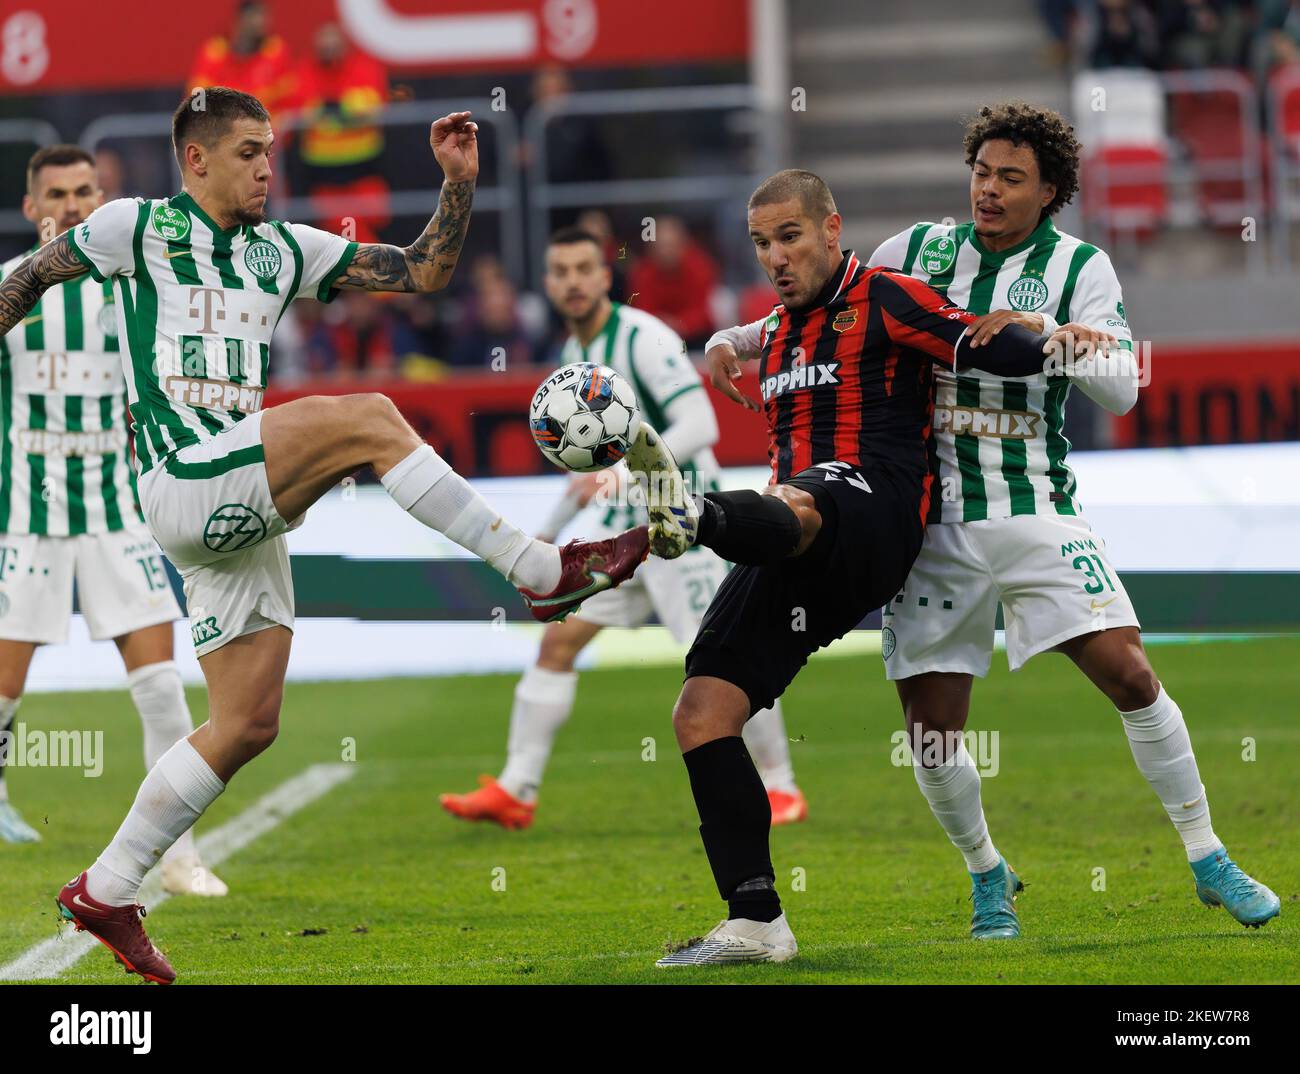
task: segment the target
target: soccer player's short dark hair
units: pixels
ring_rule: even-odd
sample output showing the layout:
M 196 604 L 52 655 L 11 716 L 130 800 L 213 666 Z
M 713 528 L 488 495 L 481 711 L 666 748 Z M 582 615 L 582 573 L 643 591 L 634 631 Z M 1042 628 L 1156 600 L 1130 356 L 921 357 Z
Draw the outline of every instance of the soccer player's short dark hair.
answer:
M 786 169 L 776 173 L 761 183 L 751 195 L 748 204 L 749 211 L 761 205 L 775 204 L 797 198 L 804 212 L 818 221 L 838 211 L 829 187 L 816 173 L 800 169 Z
M 591 232 L 575 224 L 557 229 L 551 235 L 548 241 L 548 247 L 559 245 L 573 245 L 584 242 L 589 242 L 594 244 L 603 257 L 604 251 L 600 240 Z
M 70 144 L 57 144 L 40 148 L 29 160 L 26 173 L 27 190 L 30 195 L 34 190 L 35 178 L 41 169 L 47 166 L 63 166 L 79 163 L 89 163 L 93 167 L 95 163 L 94 157 L 86 150 L 78 146 Z
M 179 165 L 184 173 L 184 151 L 187 143 L 196 142 L 209 147 L 225 134 L 232 121 L 245 118 L 269 122 L 269 112 L 255 96 L 236 90 L 220 86 L 197 88 L 183 99 L 174 111 L 172 119 L 172 135 L 173 149 Z
M 1058 113 L 1049 109 L 1039 108 L 1020 101 L 1010 101 L 991 107 L 985 105 L 967 125 L 964 141 L 967 166 L 973 167 L 980 149 L 985 141 L 1005 139 L 1017 147 L 1028 145 L 1034 153 L 1042 181 L 1056 185 L 1056 197 L 1044 208 L 1044 215 L 1053 215 L 1071 200 L 1078 187 L 1081 146 L 1074 134 L 1074 128 Z

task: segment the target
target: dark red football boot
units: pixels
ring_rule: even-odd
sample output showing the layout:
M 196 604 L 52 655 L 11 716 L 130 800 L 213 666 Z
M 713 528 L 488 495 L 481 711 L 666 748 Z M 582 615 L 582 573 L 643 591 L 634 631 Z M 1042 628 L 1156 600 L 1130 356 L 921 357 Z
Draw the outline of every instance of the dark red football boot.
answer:
M 61 917 L 73 923 L 77 931 L 87 931 L 107 947 L 128 972 L 137 973 L 149 982 L 167 985 L 174 981 L 176 974 L 167 960 L 148 938 L 140 922 L 146 911 L 142 905 L 112 906 L 101 903 L 89 896 L 86 884 L 86 873 L 84 872 L 62 888 L 55 901 Z
M 643 525 L 623 533 L 616 537 L 593 542 L 573 540 L 561 548 L 562 572 L 560 583 L 551 593 L 542 595 L 523 588 L 519 590 L 535 618 L 542 622 L 561 620 L 578 608 L 582 601 L 602 591 L 613 588 L 630 578 L 639 564 L 646 559 L 649 549 L 648 527 Z

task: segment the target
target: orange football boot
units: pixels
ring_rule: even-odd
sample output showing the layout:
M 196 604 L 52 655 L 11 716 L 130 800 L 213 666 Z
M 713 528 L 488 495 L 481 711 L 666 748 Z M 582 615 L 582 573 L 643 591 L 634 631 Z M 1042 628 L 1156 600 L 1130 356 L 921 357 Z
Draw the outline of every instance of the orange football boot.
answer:
M 772 788 L 767 793 L 772 815 L 772 827 L 804 821 L 807 817 L 808 807 L 802 792 L 796 788 L 792 794 Z
M 454 816 L 469 820 L 489 820 L 511 830 L 524 830 L 532 824 L 536 805 L 520 801 L 503 788 L 492 776 L 484 774 L 479 777 L 480 789 L 466 794 L 442 794 L 438 800 L 446 811 Z

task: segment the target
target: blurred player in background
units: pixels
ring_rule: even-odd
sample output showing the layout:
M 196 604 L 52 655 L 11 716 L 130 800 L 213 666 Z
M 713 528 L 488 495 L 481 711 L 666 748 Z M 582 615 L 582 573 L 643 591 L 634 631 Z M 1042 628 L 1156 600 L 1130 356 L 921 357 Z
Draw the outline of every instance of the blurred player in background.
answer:
M 12 726 L 36 645 L 66 643 L 74 584 L 92 639 L 114 639 L 125 665 L 129 690 L 142 722 L 146 769 L 194 729 L 179 671 L 173 660 L 173 621 L 181 616 L 157 547 L 140 514 L 128 441 L 128 418 L 112 286 L 84 277 L 53 286 L 0 342 L 0 732 Z M 0 266 L 0 282 L 40 246 L 86 219 L 103 199 L 92 156 L 75 145 L 42 147 L 29 161 L 22 211 L 39 233 L 36 247 Z M 185 831 L 161 858 L 162 882 L 167 892 L 226 895 L 226 886 L 199 862 L 192 831 Z M 0 837 L 13 843 L 38 840 L 9 800 L 0 757 Z
M 443 794 L 439 801 L 449 813 L 468 820 L 492 820 L 508 828 L 525 828 L 532 824 L 539 785 L 556 735 L 571 714 L 577 686 L 576 659 L 604 627 L 641 627 L 655 613 L 681 645 L 690 642 L 728 567 L 713 551 L 697 546 L 676 560 L 652 559 L 626 584 L 587 600 L 579 613 L 546 627 L 537 660 L 516 686 L 505 769 L 497 779 L 482 774 L 479 789 L 464 795 Z M 561 363 L 590 362 L 610 366 L 633 386 L 643 419 L 660 432 L 675 458 L 685 460 L 682 470 L 691 489 L 700 493 L 718 491 L 719 468 L 712 450 L 719 431 L 712 405 L 677 333 L 649 313 L 610 301 L 611 271 L 598 237 L 575 226 L 556 231 L 547 247 L 545 281 L 548 297 L 571 333 L 561 353 Z M 539 538 L 553 541 L 578 512 L 594 500 L 601 505 L 598 537 L 611 536 L 644 522 L 645 511 L 629 488 L 627 467 L 621 464 L 607 471 L 573 475 L 568 490 L 542 528 Z M 744 741 L 755 759 L 766 788 L 774 825 L 804 820 L 808 807 L 795 782 L 779 701 L 754 716 L 745 726 Z
M 1050 110 L 1014 103 L 981 109 L 964 136 L 973 220 L 957 225 L 919 223 L 881 244 L 869 264 L 897 269 L 945 293 L 950 301 L 983 316 L 972 329 L 972 349 L 987 345 L 1008 323 L 1051 332 L 1059 322 L 1076 321 L 1119 337 L 1116 351 L 1072 365 L 1067 376 L 1052 373 L 1011 379 L 976 370 L 936 372 L 931 470 L 937 493 L 931 500 L 924 543 L 907 579 L 884 611 L 883 652 L 888 679 L 896 681 L 914 754 L 913 773 L 935 816 L 965 859 L 973 885 L 972 937 L 1013 938 L 1021 933 L 1013 901 L 1021 883 L 991 840 L 981 804 L 980 776 L 960 737 L 969 713 L 973 677 L 989 672 L 998 602 L 1004 611 L 1008 662 L 1014 671 L 1039 652 L 1062 651 L 1116 705 L 1138 768 L 1157 794 L 1185 846 L 1199 899 L 1210 906 L 1222 905 L 1243 925 L 1259 927 L 1281 911 L 1278 897 L 1234 864 L 1212 827 L 1207 798 L 1181 711 L 1157 678 L 1143 649 L 1137 616 L 1101 539 L 1082 516 L 1063 427 L 1065 399 L 1074 384 L 1113 414 L 1125 414 L 1136 402 L 1139 378 L 1119 283 L 1106 253 L 1054 228 L 1052 217 L 1078 188 L 1079 146 L 1067 121 Z M 717 380 L 731 380 L 736 352 L 755 355 L 762 322 L 715 335 L 709 351 Z M 943 743 L 944 764 L 921 758 L 930 742 Z
M 90 275 L 119 285 L 119 324 L 130 345 L 122 357 L 130 394 L 143 515 L 184 582 L 196 654 L 208 685 L 209 720 L 166 752 L 149 773 L 117 834 L 93 865 L 61 889 L 59 913 L 99 939 L 132 971 L 158 983 L 171 983 L 176 972 L 144 933 L 136 897 L 147 868 L 215 801 L 240 769 L 272 744 L 277 734 L 294 621 L 293 586 L 285 535 L 341 479 L 368 464 L 401 509 L 483 559 L 516 587 L 539 620 L 562 617 L 588 597 L 629 577 L 649 549 L 645 527 L 610 540 L 557 547 L 531 539 L 497 513 L 407 424 L 389 398 L 376 394 L 302 398 L 262 410 L 272 332 L 289 301 L 304 296 L 330 302 L 340 289 L 433 292 L 449 283 L 465 239 L 478 169 L 477 128 L 466 112 L 447 115 L 430 126 L 430 146 L 445 175 L 436 213 L 410 247 L 355 243 L 311 227 L 266 219 L 273 133 L 266 108 L 246 93 L 209 86 L 179 103 L 171 134 L 185 189 L 168 199 L 115 200 L 20 263 L 0 285 L 0 330 L 18 325 L 52 285 Z

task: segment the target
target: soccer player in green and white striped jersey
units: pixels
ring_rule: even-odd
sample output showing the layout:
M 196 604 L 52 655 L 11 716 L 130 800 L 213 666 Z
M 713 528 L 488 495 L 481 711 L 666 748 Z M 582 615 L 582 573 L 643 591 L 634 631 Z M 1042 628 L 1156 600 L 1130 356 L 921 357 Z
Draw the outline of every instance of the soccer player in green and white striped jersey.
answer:
M 167 751 L 149 773 L 118 833 L 93 865 L 58 893 L 59 914 L 91 932 L 145 979 L 170 984 L 176 974 L 142 929 L 135 902 L 145 871 L 221 794 L 230 778 L 275 739 L 294 622 L 292 582 L 284 534 L 341 479 L 368 464 L 400 507 L 488 562 L 518 588 L 536 618 L 547 620 L 570 613 L 585 599 L 628 578 L 650 549 L 645 527 L 598 543 L 574 541 L 562 549 L 530 538 L 495 512 L 411 429 L 388 398 L 375 394 L 300 399 L 262 411 L 271 335 L 288 302 L 303 296 L 329 302 L 338 288 L 429 292 L 447 286 L 463 246 L 478 167 L 476 126 L 464 111 L 432 123 L 429 143 L 445 175 L 436 214 L 410 247 L 358 243 L 306 226 L 265 219 L 274 135 L 266 109 L 255 97 L 229 88 L 196 89 L 174 112 L 171 138 L 185 189 L 169 199 L 114 200 L 45 245 L 0 282 L 0 333 L 18 325 L 51 286 L 91 274 L 96 283 L 112 280 L 139 467 L 140 504 L 151 531 L 182 576 L 196 650 L 209 690 L 209 721 Z
M 143 724 L 146 769 L 194 728 L 173 656 L 173 621 L 181 615 L 155 543 L 140 513 L 129 452 L 126 401 L 112 288 L 83 276 L 47 290 L 21 323 L 0 338 L 0 734 L 12 726 L 36 645 L 66 642 L 75 586 L 92 639 L 114 639 L 124 660 L 129 689 Z M 102 201 L 92 156 L 75 145 L 42 147 L 29 161 L 23 211 L 38 233 L 37 249 L 59 232 L 80 224 Z M 163 888 L 174 893 L 225 895 L 227 887 L 201 864 L 189 830 L 161 858 Z M 39 834 L 24 823 L 10 800 L 0 754 L 0 839 L 34 842 Z M 0 265 L 0 282 L 23 262 L 31 251 Z
M 514 693 L 506 766 L 497 779 L 482 774 L 479 788 L 466 794 L 444 794 L 439 801 L 449 813 L 467 819 L 493 821 L 509 828 L 527 828 L 534 819 L 537 794 L 555 737 L 572 712 L 577 686 L 576 658 L 604 627 L 641 627 L 654 613 L 680 644 L 690 643 L 728 567 L 725 561 L 702 545 L 672 560 L 651 559 L 627 584 L 589 599 L 578 614 L 546 628 L 535 664 L 526 670 Z M 711 448 L 719 436 L 715 413 L 680 336 L 648 311 L 610 301 L 611 272 L 595 235 L 571 226 L 552 235 L 545 254 L 547 295 L 571 332 L 560 353 L 560 363 L 590 362 L 611 367 L 633 386 L 643 419 L 657 431 L 681 466 L 688 489 L 701 493 L 718 491 L 720 470 Z M 644 502 L 632 494 L 625 463 L 608 470 L 572 476 L 569 490 L 543 525 L 541 535 L 553 540 L 585 506 L 590 513 L 582 532 L 608 536 L 646 521 Z M 795 782 L 780 702 L 755 714 L 744 727 L 744 738 L 763 779 L 775 825 L 806 819 L 807 805 Z
M 1137 401 L 1138 371 L 1118 280 L 1104 251 L 1057 230 L 1051 218 L 1077 191 L 1080 147 L 1065 119 L 1052 111 L 1014 102 L 980 110 L 965 132 L 972 220 L 958 225 L 919 223 L 881 244 L 869 264 L 900 269 L 944 292 L 953 303 L 986 316 L 970 330 L 976 347 L 1013 321 L 1039 332 L 1071 321 L 1117 337 L 1118 349 L 1064 366 L 1062 372 L 1015 379 L 937 370 L 931 448 L 933 492 L 924 544 L 901 593 L 885 608 L 882 641 L 887 677 L 897 682 L 914 755 L 913 773 L 933 812 L 965 860 L 972 877 L 975 938 L 1011 938 L 1021 933 L 1013 902 L 1020 883 L 990 839 L 980 797 L 980 777 L 959 737 L 968 717 L 973 678 L 988 674 L 998 603 L 1003 607 L 1009 665 L 1014 671 L 1038 652 L 1064 652 L 1118 709 L 1135 761 L 1161 801 L 1184 844 L 1200 900 L 1225 907 L 1242 924 L 1258 927 L 1279 913 L 1279 899 L 1233 863 L 1215 833 L 1183 716 L 1156 676 L 1142 647 L 1138 619 L 1101 540 L 1084 519 L 1067 459 L 1063 406 L 1073 384 L 1117 415 Z M 708 342 L 716 383 L 725 382 L 737 353 L 752 352 L 760 323 L 720 333 Z

